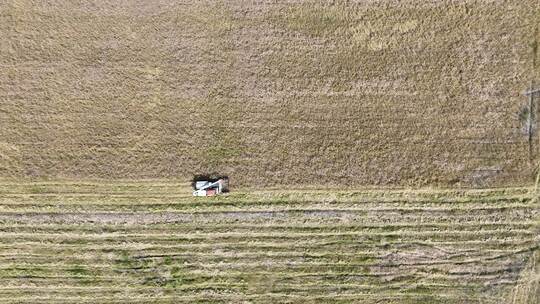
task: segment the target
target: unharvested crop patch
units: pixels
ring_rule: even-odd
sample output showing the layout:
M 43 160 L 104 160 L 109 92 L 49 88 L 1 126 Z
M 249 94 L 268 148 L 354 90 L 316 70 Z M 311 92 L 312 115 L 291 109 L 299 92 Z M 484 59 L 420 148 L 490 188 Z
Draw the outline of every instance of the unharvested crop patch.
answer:
M 528 125 L 527 98 L 520 94 L 533 80 L 539 82 L 538 53 L 539 0 L 488 1 L 390 0 L 367 1 L 181 0 L 128 1 L 104 0 L 94 2 L 5 0 L 0 2 L 0 177 L 80 178 L 176 178 L 186 180 L 198 173 L 219 171 L 231 176 L 234 185 L 313 186 L 357 187 L 368 185 L 421 186 L 426 185 L 487 187 L 521 185 L 530 180 L 538 158 L 538 132 L 532 127 L 531 138 L 521 129 Z

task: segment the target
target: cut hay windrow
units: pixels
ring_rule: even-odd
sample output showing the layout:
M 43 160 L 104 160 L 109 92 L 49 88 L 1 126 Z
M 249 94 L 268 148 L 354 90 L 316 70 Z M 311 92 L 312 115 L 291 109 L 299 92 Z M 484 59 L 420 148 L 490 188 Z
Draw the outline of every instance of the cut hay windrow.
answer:
M 119 303 L 151 301 L 155 303 L 188 302 L 270 302 L 286 299 L 292 303 L 304 303 L 308 301 L 374 303 L 388 301 L 392 303 L 503 303 L 512 297 L 527 299 L 526 290 L 532 289 L 530 259 L 538 253 L 539 207 L 530 188 L 517 188 L 508 191 L 494 190 L 427 191 L 400 190 L 337 192 L 272 191 L 263 193 L 237 191 L 215 199 L 183 197 L 177 201 L 165 194 L 160 202 L 159 194 L 149 203 L 129 205 L 127 199 L 114 196 L 115 191 L 123 191 L 113 185 L 109 189 L 102 185 L 86 206 L 84 201 L 64 203 L 63 193 L 55 193 L 54 204 L 40 197 L 19 195 L 24 203 L 12 203 L 10 192 L 0 196 L 0 302 L 5 303 L 60 302 L 97 303 L 102 302 Z M 65 200 L 71 200 L 81 189 L 65 183 Z M 140 193 L 129 195 L 139 202 L 148 195 L 144 188 L 150 186 L 140 183 Z

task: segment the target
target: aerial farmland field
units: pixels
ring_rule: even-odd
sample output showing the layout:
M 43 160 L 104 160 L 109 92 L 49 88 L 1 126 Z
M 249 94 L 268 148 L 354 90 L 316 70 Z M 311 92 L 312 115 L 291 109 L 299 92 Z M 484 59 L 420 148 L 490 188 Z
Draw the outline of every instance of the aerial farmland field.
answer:
M 206 198 L 192 198 L 188 185 L 169 182 L 147 182 L 84 183 L 1 183 L 0 191 L 0 303 L 362 303 L 539 303 L 540 238 L 538 191 L 533 187 L 475 190 L 383 190 L 344 191 L 328 190 L 278 191 L 239 190 L 226 196 Z
M 540 1 L 536 0 L 256 0 L 68 0 L 1 0 L 0 5 L 0 304 L 47 303 L 306 303 L 414 304 L 540 304 L 540 135 L 538 128 L 540 89 Z M 195 197 L 190 182 L 203 175 L 230 176 L 231 192 L 213 197 Z
M 535 80 L 540 86 L 540 30 L 540 3 L 536 0 L 487 0 L 269 1 L 105 0 L 81 1 L 0 0 L 0 176 L 24 178 L 189 179 L 195 174 L 212 170 L 232 175 L 237 185 L 346 187 L 381 186 L 419 187 L 424 186 L 457 187 L 521 186 L 532 181 L 539 158 L 538 134 L 535 125 L 538 107 L 531 107 L 523 93 Z

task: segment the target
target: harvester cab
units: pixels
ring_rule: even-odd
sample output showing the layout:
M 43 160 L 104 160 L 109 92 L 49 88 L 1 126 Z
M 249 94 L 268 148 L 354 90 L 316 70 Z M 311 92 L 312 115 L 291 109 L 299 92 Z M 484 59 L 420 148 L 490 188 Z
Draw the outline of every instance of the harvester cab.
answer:
M 192 184 L 193 188 L 193 196 L 212 196 L 221 194 L 229 191 L 229 178 L 226 176 L 215 176 L 199 175 L 194 177 Z

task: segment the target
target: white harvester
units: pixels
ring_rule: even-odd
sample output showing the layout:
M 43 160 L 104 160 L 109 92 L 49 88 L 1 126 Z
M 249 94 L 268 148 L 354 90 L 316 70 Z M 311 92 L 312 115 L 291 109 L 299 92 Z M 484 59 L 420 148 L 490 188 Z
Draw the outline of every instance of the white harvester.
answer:
M 229 191 L 229 180 L 227 176 L 205 176 L 199 175 L 201 176 L 196 176 L 193 180 L 192 185 L 194 190 L 193 192 L 193 196 L 212 196 L 220 194 Z

